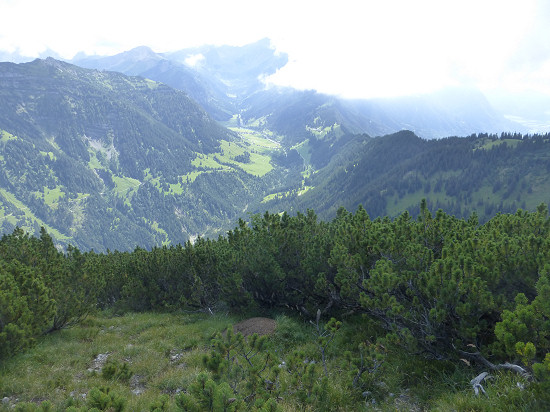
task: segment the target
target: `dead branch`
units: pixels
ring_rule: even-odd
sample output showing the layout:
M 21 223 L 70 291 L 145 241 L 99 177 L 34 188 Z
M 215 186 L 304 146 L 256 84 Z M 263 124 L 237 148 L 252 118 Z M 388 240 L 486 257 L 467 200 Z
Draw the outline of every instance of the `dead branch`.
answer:
M 484 379 L 488 379 L 492 377 L 487 373 L 489 372 L 483 372 L 473 379 L 470 382 L 474 390 L 476 396 L 478 396 L 480 391 L 485 395 L 487 396 L 487 394 L 481 383 Z
M 477 361 L 481 363 L 491 370 L 498 370 L 505 369 L 513 371 L 519 374 L 527 379 L 531 379 L 531 374 L 527 370 L 522 367 L 518 365 L 507 362 L 503 364 L 494 364 L 485 358 L 480 352 L 476 352 L 472 353 L 460 350 L 457 351 L 464 356 Z

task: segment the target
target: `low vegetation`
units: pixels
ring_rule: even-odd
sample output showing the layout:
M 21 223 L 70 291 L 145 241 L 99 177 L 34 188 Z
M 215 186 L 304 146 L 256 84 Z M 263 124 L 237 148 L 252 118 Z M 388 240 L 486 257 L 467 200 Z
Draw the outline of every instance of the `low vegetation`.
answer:
M 312 211 L 292 217 L 286 214 L 257 215 L 216 240 L 198 238 L 193 244 L 101 254 L 70 248 L 60 253 L 44 229 L 38 239 L 18 229 L 0 240 L 0 355 L 2 360 L 0 387 L 3 408 L 23 410 L 358 410 L 373 407 L 382 410 L 547 410 L 550 404 L 550 221 L 545 204 L 535 211 L 499 214 L 481 226 L 474 215 L 465 221 L 439 211 L 433 215 L 422 200 L 417 220 L 405 213 L 395 219 L 383 218 L 371 219 L 361 206 L 354 214 L 342 208 L 331 222 L 319 221 Z M 273 335 L 244 337 L 229 326 L 254 314 L 276 319 L 277 327 Z

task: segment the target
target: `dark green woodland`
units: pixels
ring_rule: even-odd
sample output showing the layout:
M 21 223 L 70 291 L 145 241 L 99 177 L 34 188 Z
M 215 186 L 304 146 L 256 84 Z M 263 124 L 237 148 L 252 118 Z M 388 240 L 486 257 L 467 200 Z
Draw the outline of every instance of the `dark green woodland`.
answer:
M 524 376 L 529 376 L 520 406 L 527 411 L 548 406 L 547 388 L 550 381 L 550 220 L 547 207 L 542 203 L 534 213 L 520 210 L 513 214 L 497 214 L 482 225 L 475 214 L 463 220 L 439 210 L 432 214 L 423 200 L 417 219 L 406 212 L 395 218 L 370 218 L 363 206 L 352 213 L 341 207 L 332 221 L 320 221 L 312 210 L 292 216 L 285 214 L 253 215 L 249 223 L 241 220 L 237 227 L 215 240 L 199 238 L 193 244 L 137 249 L 131 252 L 83 253 L 71 246 L 66 252 L 59 252 L 44 229 L 38 238 L 17 229 L 0 240 L 0 348 L 4 360 L 30 347 L 44 335 L 77 322 L 97 309 L 116 313 L 198 311 L 209 313 L 286 313 L 291 317 L 309 318 L 319 329 L 318 347 L 321 348 L 315 363 L 297 374 L 302 381 L 269 389 L 280 373 L 292 373 L 291 361 L 298 372 L 302 364 L 297 352 L 287 358 L 288 372 L 282 372 L 276 365 L 280 360 L 269 355 L 269 342 L 264 338 L 242 340 L 242 335 L 220 335 L 214 341 L 211 355 L 204 355 L 207 373 L 192 385 L 203 385 L 203 391 L 191 389 L 174 400 L 182 410 L 203 410 L 206 386 L 233 399 L 235 408 L 277 410 L 279 400 L 295 396 L 302 405 L 331 409 L 329 400 L 322 400 L 322 396 L 330 396 L 326 353 L 349 364 L 345 370 L 350 399 L 347 407 L 356 408 L 365 392 L 376 393 L 376 373 L 391 352 L 397 350 L 443 368 L 469 363 L 472 377 L 490 364 L 496 369 L 507 361 L 523 369 Z M 351 323 L 356 331 L 347 342 L 338 341 L 341 347 L 325 352 L 343 324 Z M 261 365 L 247 358 L 255 353 Z M 301 392 L 309 383 L 311 391 Z

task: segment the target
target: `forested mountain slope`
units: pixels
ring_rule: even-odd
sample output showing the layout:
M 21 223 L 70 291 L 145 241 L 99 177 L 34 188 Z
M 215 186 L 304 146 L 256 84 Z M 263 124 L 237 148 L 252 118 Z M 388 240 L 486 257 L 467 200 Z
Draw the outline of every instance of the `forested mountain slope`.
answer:
M 263 41 L 246 48 L 201 48 L 163 56 L 142 47 L 101 61 L 110 68 L 136 73 L 169 73 L 186 88 L 200 85 L 198 95 L 215 105 L 219 115 L 232 117 L 222 126 L 184 92 L 143 77 L 130 77 L 117 72 L 90 70 L 49 58 L 24 64 L 0 63 L 0 200 L 0 224 L 5 234 L 18 225 L 36 233 L 44 225 L 59 244 L 71 243 L 88 250 L 127 249 L 182 242 L 200 235 L 216 236 L 249 212 L 317 210 L 322 217 L 332 217 L 340 205 L 352 210 L 362 203 L 371 215 L 396 215 L 409 208 L 412 212 L 423 196 L 431 205 L 464 217 L 475 210 L 482 217 L 522 207 L 532 210 L 539 203 L 547 200 L 547 138 L 507 134 L 501 139 L 485 134 L 465 139 L 451 138 L 430 142 L 405 131 L 375 139 L 359 133 L 371 129 L 370 137 L 400 128 L 403 124 L 433 124 L 432 132 L 500 124 L 489 108 L 460 112 L 476 95 L 468 92 L 453 112 L 430 110 L 412 98 L 400 108 L 389 102 L 352 102 L 310 91 L 274 88 L 263 90 L 257 73 L 270 73 L 285 62 Z M 192 69 L 181 61 L 199 54 L 203 57 L 202 69 Z M 244 73 L 238 74 L 239 62 L 247 62 Z M 254 51 L 259 53 L 255 59 L 247 60 Z
M 211 76 L 205 76 L 193 68 L 181 62 L 167 58 L 145 46 L 141 46 L 116 55 L 103 57 L 95 56 L 82 57 L 73 59 L 72 63 L 87 68 L 114 71 L 133 76 L 139 76 L 164 83 L 174 88 L 184 91 L 194 100 L 198 103 L 212 116 L 218 120 L 228 120 L 234 110 L 232 101 L 226 97 L 226 85 Z
M 166 242 L 185 242 L 189 237 L 217 229 L 240 216 L 258 190 L 263 197 L 264 184 L 271 178 L 259 179 L 273 169 L 268 155 L 250 154 L 251 146 L 235 133 L 221 126 L 184 93 L 157 82 L 110 72 L 85 69 L 52 59 L 22 64 L 0 63 L 0 223 L 3 231 L 10 232 L 16 224 L 34 231 L 45 225 L 59 243 L 70 242 L 86 249 L 133 249 L 136 245 L 149 246 Z
M 441 208 L 460 217 L 468 217 L 474 210 L 483 221 L 498 212 L 513 212 L 519 208 L 534 210 L 537 205 L 550 199 L 550 140 L 548 135 L 523 136 L 518 134 L 504 134 L 500 136 L 483 134 L 462 138 L 455 137 L 437 140 L 423 140 L 408 130 L 375 139 L 361 134 L 350 139 L 332 158 L 329 164 L 306 179 L 304 183 L 305 193 L 298 190 L 282 194 L 264 203 L 264 207 L 272 211 L 316 209 L 323 217 L 333 216 L 340 205 L 352 210 L 362 203 L 371 216 L 395 216 L 408 209 L 416 215 L 420 199 L 425 198 L 433 209 Z

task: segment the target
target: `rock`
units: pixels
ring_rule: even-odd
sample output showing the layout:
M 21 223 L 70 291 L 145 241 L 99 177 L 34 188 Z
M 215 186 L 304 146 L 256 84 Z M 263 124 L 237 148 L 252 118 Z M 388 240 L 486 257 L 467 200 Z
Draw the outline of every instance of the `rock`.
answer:
M 110 353 L 111 352 L 107 352 L 102 354 L 98 354 L 94 360 L 93 361 L 91 367 L 87 369 L 90 372 L 100 372 L 102 369 Z
M 133 375 L 130 380 L 129 384 L 131 389 L 131 392 L 135 395 L 140 395 L 145 392 L 145 384 L 141 381 L 144 377 L 140 375 Z

